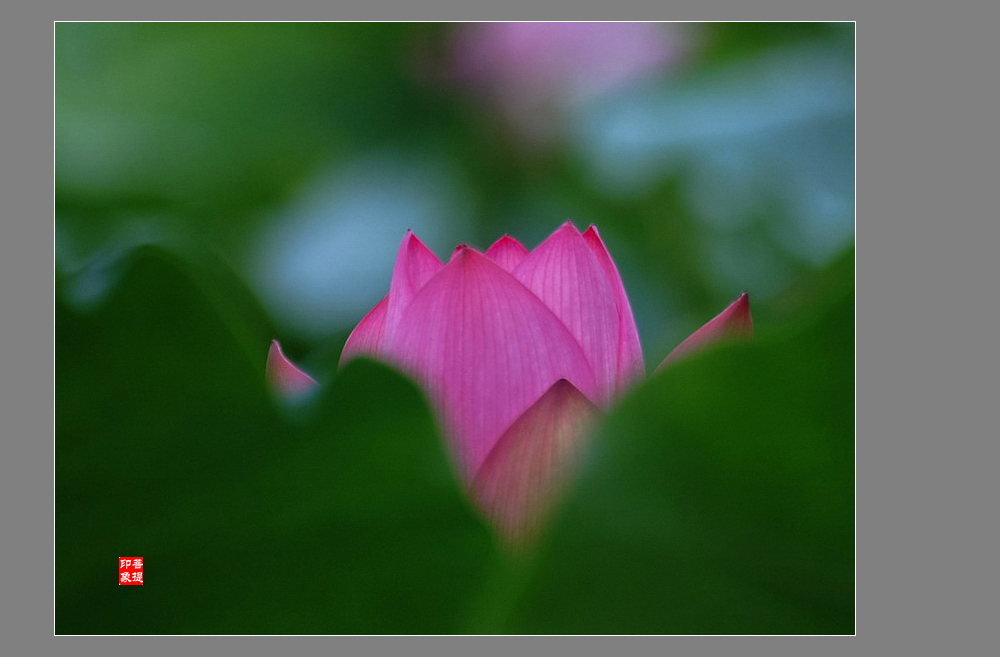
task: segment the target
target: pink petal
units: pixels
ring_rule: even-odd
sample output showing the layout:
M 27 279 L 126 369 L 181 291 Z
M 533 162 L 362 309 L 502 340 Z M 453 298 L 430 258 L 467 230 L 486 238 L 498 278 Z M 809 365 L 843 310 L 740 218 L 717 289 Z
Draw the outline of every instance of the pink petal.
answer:
M 617 383 L 617 393 L 621 391 L 645 375 L 645 366 L 638 333 L 633 314 L 620 274 L 596 227 L 592 224 L 583 235 L 585 241 L 595 255 L 603 270 L 609 284 L 615 295 L 619 324 Z
M 618 382 L 619 318 L 615 295 L 599 262 L 579 232 L 571 223 L 567 222 L 528 255 L 512 274 L 541 299 L 566 326 L 581 346 L 597 378 L 599 394 L 595 401 L 604 405 L 616 391 Z
M 512 272 L 525 258 L 529 252 L 518 240 L 507 235 L 505 235 L 498 240 L 486 251 L 486 255 L 508 272 Z
M 457 256 L 463 251 L 468 248 L 471 248 L 467 244 L 461 243 L 456 246 L 453 250 L 449 259 L 449 262 Z
M 579 345 L 565 326 L 537 297 L 486 256 L 466 246 L 422 288 L 407 309 L 399 326 L 398 339 L 390 346 L 392 360 L 411 373 L 423 385 L 439 409 L 462 472 L 467 478 L 475 473 L 501 434 L 559 379 L 566 378 L 587 396 L 596 397 L 597 387 L 594 375 Z
M 290 362 L 284 355 L 279 344 L 276 340 L 272 340 L 267 359 L 266 368 L 266 377 L 273 390 L 278 394 L 286 398 L 293 398 L 298 397 L 312 390 L 318 385 L 314 379 Z
M 382 352 L 383 348 L 386 318 L 386 311 L 388 303 L 388 296 L 386 296 L 362 319 L 349 336 L 343 348 L 340 358 L 339 365 L 341 366 L 353 358 L 360 356 L 367 356 L 378 357 Z
M 598 409 L 574 386 L 564 379 L 557 382 L 534 404 L 521 415 L 496 443 L 474 478 L 472 489 L 476 501 L 512 547 L 524 546 L 539 528 L 556 500 L 562 485 L 571 473 L 590 424 Z
M 748 294 L 744 292 L 741 296 L 718 315 L 695 332 L 674 349 L 658 367 L 658 370 L 676 359 L 704 348 L 716 342 L 731 339 L 749 340 L 753 336 L 753 324 L 750 310 Z
M 442 266 L 441 261 L 416 236 L 412 231 L 408 230 L 399 249 L 391 280 L 386 313 L 384 341 L 392 340 L 403 313 L 415 295 Z

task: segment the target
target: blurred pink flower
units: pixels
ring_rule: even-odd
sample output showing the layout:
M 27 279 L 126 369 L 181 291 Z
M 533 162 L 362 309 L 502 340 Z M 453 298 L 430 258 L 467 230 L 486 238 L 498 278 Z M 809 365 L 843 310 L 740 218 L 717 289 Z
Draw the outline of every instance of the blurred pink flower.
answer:
M 494 106 L 504 120 L 530 141 L 545 142 L 553 138 L 568 109 L 643 76 L 661 71 L 678 60 L 684 49 L 683 26 L 667 23 L 619 22 L 498 22 L 494 23 L 462 23 L 456 29 L 449 54 L 448 71 L 450 77 Z
M 504 236 L 483 253 L 461 244 L 445 265 L 409 230 L 400 248 L 387 295 L 364 317 L 348 338 L 341 356 L 341 364 L 361 355 L 381 359 L 411 374 L 429 395 L 441 421 L 461 476 L 479 506 L 512 545 L 522 545 L 541 524 L 572 466 L 592 420 L 646 373 L 635 321 L 618 270 L 595 226 L 581 233 L 568 221 L 531 252 L 510 236 Z M 730 335 L 749 336 L 752 331 L 748 299 L 746 294 L 683 343 L 667 360 Z M 269 355 L 268 376 L 277 390 L 298 393 L 313 381 L 287 361 L 275 342 Z

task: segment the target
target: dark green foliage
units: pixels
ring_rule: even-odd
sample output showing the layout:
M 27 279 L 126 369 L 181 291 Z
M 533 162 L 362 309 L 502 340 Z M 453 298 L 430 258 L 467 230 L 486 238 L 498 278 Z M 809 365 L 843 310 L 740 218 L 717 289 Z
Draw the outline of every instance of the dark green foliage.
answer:
M 528 632 L 598 633 L 853 633 L 854 601 L 853 260 L 844 258 L 834 274 L 839 281 L 805 323 L 781 334 L 769 334 L 749 345 L 724 346 L 682 362 L 652 377 L 612 412 L 594 443 L 585 469 L 534 568 L 535 575 L 517 606 L 508 630 Z
M 488 529 L 467 503 L 423 398 L 409 382 L 384 366 L 361 360 L 344 369 L 305 407 L 283 410 L 266 392 L 262 377 L 268 336 L 258 334 L 259 358 L 248 358 L 236 335 L 252 341 L 252 307 L 241 330 L 216 309 L 210 280 L 193 280 L 178 258 L 148 246 L 129 256 L 121 281 L 99 307 L 86 313 L 58 298 L 56 325 L 56 633 L 434 633 L 467 632 L 598 633 L 851 633 L 853 629 L 853 258 L 846 258 L 823 278 L 825 295 L 797 324 L 747 345 L 722 346 L 654 375 L 611 413 L 593 443 L 587 462 L 540 552 L 515 565 L 502 556 Z M 120 555 L 146 558 L 146 585 L 118 587 L 115 564 Z
M 102 306 L 91 314 L 78 313 L 60 301 L 57 312 L 56 377 L 56 633 L 443 633 L 461 631 L 470 602 L 484 583 L 486 564 L 496 556 L 489 532 L 467 505 L 420 392 L 398 375 L 375 363 L 359 362 L 345 369 L 310 407 L 286 418 L 265 389 L 262 370 L 268 339 L 261 335 L 257 362 L 248 359 L 202 289 L 162 252 L 148 247 L 133 255 L 123 280 Z M 141 587 L 118 587 L 115 565 L 119 556 L 144 556 L 146 584 Z

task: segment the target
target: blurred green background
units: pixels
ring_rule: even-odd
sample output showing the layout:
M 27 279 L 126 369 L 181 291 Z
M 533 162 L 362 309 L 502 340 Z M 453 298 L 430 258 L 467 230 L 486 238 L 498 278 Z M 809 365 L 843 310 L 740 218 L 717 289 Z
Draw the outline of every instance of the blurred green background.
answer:
M 56 633 L 436 633 L 459 632 L 619 633 L 853 633 L 854 27 L 852 23 L 550 24 L 57 23 L 56 30 Z M 748 289 L 759 338 L 751 345 L 720 348 L 652 377 L 606 418 L 579 479 L 540 550 L 525 561 L 508 559 L 463 496 L 420 393 L 395 371 L 364 361 L 336 374 L 338 354 L 351 328 L 386 292 L 398 242 L 410 227 L 442 258 L 460 241 L 484 248 L 505 232 L 533 247 L 565 220 L 597 224 L 620 268 L 632 301 L 650 371 L 683 338 Z M 306 408 L 284 408 L 268 395 L 262 378 L 268 341 L 275 337 L 325 388 Z M 146 557 L 147 585 L 119 588 L 111 567 L 121 555 Z

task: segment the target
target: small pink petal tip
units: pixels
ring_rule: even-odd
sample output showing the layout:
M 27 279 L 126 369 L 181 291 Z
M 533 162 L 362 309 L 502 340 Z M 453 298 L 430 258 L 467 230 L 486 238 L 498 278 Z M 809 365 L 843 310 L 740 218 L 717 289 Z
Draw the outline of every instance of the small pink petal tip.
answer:
M 466 251 L 471 249 L 470 245 L 463 243 L 459 243 L 453 250 L 449 259 L 449 262 L 453 260 L 458 256 Z
M 527 248 L 520 242 L 516 239 L 505 235 L 499 239 L 486 251 L 486 255 L 489 257 L 506 271 L 511 272 L 525 259 L 529 252 Z
M 266 378 L 273 391 L 280 396 L 287 399 L 300 397 L 316 388 L 318 384 L 314 379 L 294 365 L 285 357 L 277 340 L 272 340 L 268 355 L 266 367 Z
M 349 336 L 342 351 L 338 366 L 342 366 L 352 359 L 360 356 L 379 357 L 383 351 L 388 301 L 390 297 L 386 296 L 362 319 Z
M 752 338 L 753 332 L 753 325 L 748 294 L 745 292 L 737 299 L 718 315 L 687 338 L 670 353 L 657 369 L 659 370 L 669 363 L 721 341 L 728 340 L 748 340 Z
M 474 478 L 472 491 L 477 504 L 498 529 L 505 542 L 515 551 L 525 547 L 532 542 L 557 501 L 563 486 L 572 474 L 592 422 L 597 417 L 598 409 L 574 386 L 564 379 L 558 381 L 534 404 L 525 411 L 499 439 Z
M 583 235 L 584 240 L 595 256 L 603 269 L 608 282 L 615 295 L 619 321 L 617 391 L 620 393 L 645 376 L 646 370 L 636 323 L 619 271 L 595 225 L 591 224 Z
M 387 297 L 386 314 L 382 339 L 384 348 L 386 343 L 391 343 L 403 313 L 416 294 L 430 278 L 440 270 L 443 265 L 437 257 L 412 231 L 408 230 L 399 248 L 393 270 L 389 293 Z

